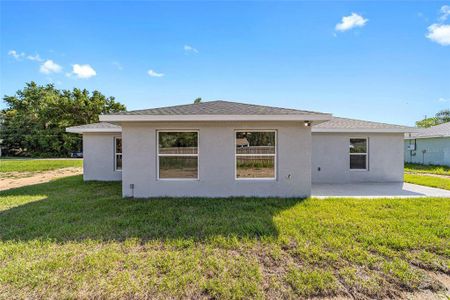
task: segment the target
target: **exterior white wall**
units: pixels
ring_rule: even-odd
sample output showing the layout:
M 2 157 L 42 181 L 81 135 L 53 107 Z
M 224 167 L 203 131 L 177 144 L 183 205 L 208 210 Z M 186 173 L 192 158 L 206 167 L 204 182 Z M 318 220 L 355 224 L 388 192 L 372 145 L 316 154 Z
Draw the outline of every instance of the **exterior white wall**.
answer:
M 405 140 L 405 160 L 406 162 L 430 165 L 445 165 L 450 166 L 450 137 L 444 137 L 442 138 L 429 138 Z M 414 151 L 407 150 L 407 146 L 410 144 L 414 144 L 416 141 L 416 150 Z M 422 151 L 425 150 L 425 153 Z
M 122 183 L 123 196 L 130 197 L 189 196 L 220 197 L 234 196 L 283 197 L 302 197 L 309 196 L 311 191 L 311 137 L 310 128 L 299 122 L 250 122 L 246 123 L 226 122 L 196 122 L 188 123 L 184 122 L 158 123 L 124 123 L 122 125 L 123 160 Z M 157 140 L 156 131 L 168 129 L 191 129 L 199 131 L 199 180 L 177 181 L 157 180 Z M 277 180 L 235 180 L 235 133 L 236 129 L 277 129 Z M 135 189 L 129 188 L 132 183 Z
M 365 182 L 403 182 L 403 177 L 404 165 L 403 160 L 404 134 L 399 134 L 369 133 L 365 134 L 337 133 L 312 133 L 312 183 L 342 183 Z M 350 170 L 349 146 L 350 138 L 361 137 L 368 138 L 369 148 L 369 167 L 367 171 L 355 170 Z
M 120 133 L 115 134 L 109 133 L 85 133 L 83 136 L 83 179 L 86 181 L 92 180 L 105 181 L 120 181 L 122 177 L 122 172 L 114 170 L 114 136 L 120 136 Z

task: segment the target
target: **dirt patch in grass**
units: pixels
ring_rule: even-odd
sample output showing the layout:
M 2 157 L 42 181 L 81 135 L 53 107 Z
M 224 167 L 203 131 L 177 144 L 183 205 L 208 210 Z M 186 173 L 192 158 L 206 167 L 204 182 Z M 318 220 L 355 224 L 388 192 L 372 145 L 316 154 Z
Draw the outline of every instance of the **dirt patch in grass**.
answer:
M 450 176 L 450 166 L 429 165 L 415 164 L 410 164 L 406 163 L 405 166 L 405 172 L 414 173 L 412 174 L 421 173 L 442 175 L 445 175 Z
M 25 186 L 42 183 L 48 182 L 54 179 L 64 177 L 82 174 L 82 168 L 76 167 L 69 167 L 55 170 L 38 172 L 7 172 L 1 173 L 0 184 L 0 190 L 6 190 Z
M 420 175 L 435 177 L 450 179 L 450 175 L 437 174 L 431 173 L 423 173 L 411 172 L 405 171 L 405 174 Z

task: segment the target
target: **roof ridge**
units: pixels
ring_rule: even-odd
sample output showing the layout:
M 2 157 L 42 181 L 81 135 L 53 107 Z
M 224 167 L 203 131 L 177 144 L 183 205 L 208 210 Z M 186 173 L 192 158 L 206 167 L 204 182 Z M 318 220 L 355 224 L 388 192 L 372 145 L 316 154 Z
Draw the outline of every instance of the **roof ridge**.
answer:
M 163 107 L 159 107 L 144 109 L 132 110 L 124 112 L 110 113 L 104 115 L 129 115 L 138 114 L 147 115 L 145 114 L 154 115 L 266 115 L 303 114 L 326 115 L 330 115 L 326 113 L 290 108 L 285 108 L 274 106 L 272 106 L 246 103 L 217 99 L 219 100 L 214 100 L 197 103 L 182 104 Z
M 319 112 L 313 111 L 300 109 L 292 108 L 285 108 L 277 106 L 262 105 L 258 104 L 245 103 L 233 101 L 223 100 L 214 100 L 206 102 L 222 102 L 236 104 L 246 105 L 256 107 L 261 107 L 275 109 L 285 110 L 298 111 L 311 113 L 320 114 L 330 114 L 328 113 Z

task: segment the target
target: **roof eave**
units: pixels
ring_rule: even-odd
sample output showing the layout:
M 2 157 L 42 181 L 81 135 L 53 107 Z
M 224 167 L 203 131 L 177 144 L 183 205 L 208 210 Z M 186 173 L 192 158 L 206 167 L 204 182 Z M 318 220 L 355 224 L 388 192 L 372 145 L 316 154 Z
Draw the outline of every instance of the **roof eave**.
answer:
M 450 136 L 450 135 L 430 135 L 428 136 L 408 136 L 404 138 L 407 139 L 421 139 L 442 138 L 449 138 Z
M 121 128 L 80 128 L 68 127 L 67 129 L 66 127 L 66 132 L 71 133 L 83 134 L 86 133 L 121 133 Z
M 332 119 L 332 114 L 302 115 L 291 114 L 293 115 L 99 115 L 100 121 L 109 122 L 167 122 L 207 121 L 217 122 L 230 121 L 327 121 Z
M 415 131 L 407 128 L 403 129 L 395 128 L 385 128 L 381 129 L 369 128 L 316 128 L 312 127 L 312 133 L 406 133 L 413 132 Z

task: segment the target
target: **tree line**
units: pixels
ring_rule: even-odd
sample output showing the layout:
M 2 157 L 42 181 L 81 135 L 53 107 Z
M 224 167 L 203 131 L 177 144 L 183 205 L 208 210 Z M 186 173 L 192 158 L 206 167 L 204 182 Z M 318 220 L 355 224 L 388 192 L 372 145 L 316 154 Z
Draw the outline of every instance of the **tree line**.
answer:
M 434 117 L 426 117 L 425 115 L 425 118 L 421 120 L 416 122 L 416 127 L 427 128 L 433 126 L 439 125 L 445 123 L 450 122 L 450 109 L 444 109 L 446 110 L 442 110 L 437 113 L 436 113 Z
M 37 157 L 68 157 L 72 151 L 80 151 L 82 147 L 82 139 L 80 135 L 65 132 L 66 127 L 99 122 L 99 114 L 104 114 L 125 111 L 127 107 L 116 101 L 114 97 L 107 97 L 98 91 L 89 92 L 85 89 L 62 90 L 56 89 L 54 84 L 38 85 L 34 82 L 28 82 L 22 90 L 17 91 L 15 95 L 10 96 L 4 95 L 3 100 L 7 107 L 0 111 L 0 144 L 4 154 Z

